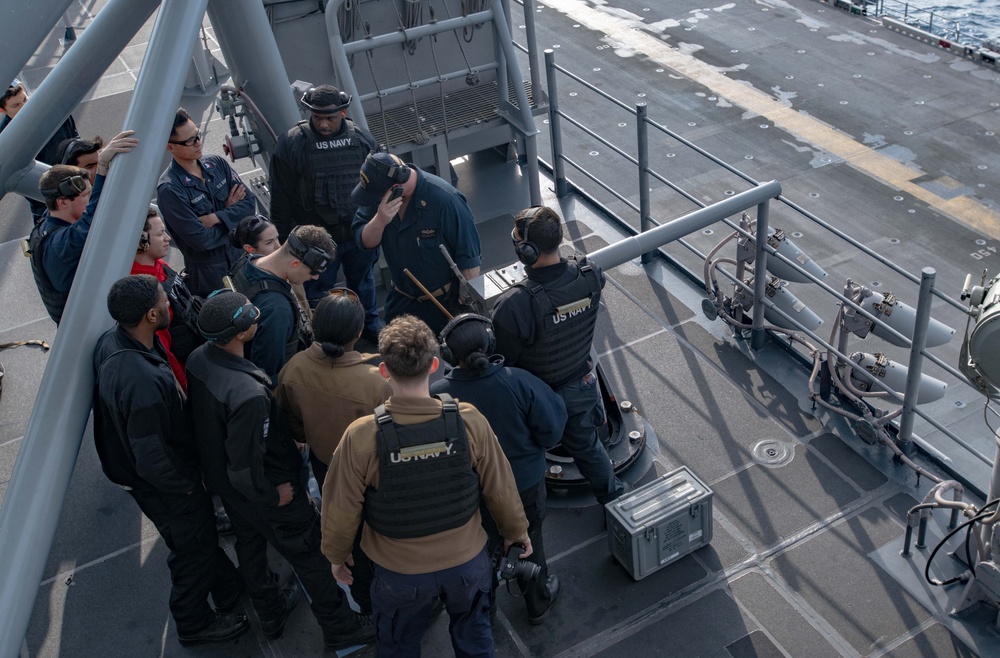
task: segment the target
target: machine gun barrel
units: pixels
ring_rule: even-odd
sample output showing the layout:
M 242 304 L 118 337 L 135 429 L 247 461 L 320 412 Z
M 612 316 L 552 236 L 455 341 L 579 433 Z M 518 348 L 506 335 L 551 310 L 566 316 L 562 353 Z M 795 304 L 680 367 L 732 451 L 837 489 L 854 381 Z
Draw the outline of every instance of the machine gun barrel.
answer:
M 667 243 L 704 228 L 725 218 L 735 215 L 752 206 L 761 204 L 781 194 L 781 185 L 775 181 L 769 181 L 719 202 L 695 211 L 655 228 L 604 247 L 588 255 L 588 260 L 607 270 L 632 260 Z

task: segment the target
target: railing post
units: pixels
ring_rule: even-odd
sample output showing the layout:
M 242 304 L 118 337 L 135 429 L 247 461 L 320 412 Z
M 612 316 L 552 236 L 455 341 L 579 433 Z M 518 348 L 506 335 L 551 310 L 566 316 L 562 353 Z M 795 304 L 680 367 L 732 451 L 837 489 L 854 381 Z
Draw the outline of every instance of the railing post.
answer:
M 899 433 L 896 441 L 898 446 L 905 451 L 912 448 L 912 432 L 922 373 L 923 351 L 926 346 L 926 340 L 931 313 L 932 295 L 936 272 L 933 268 L 926 267 L 922 269 L 921 283 L 915 313 L 915 323 L 908 365 L 907 377 Z
M 547 83 L 547 88 L 549 104 L 548 112 L 553 173 L 557 198 L 561 198 L 569 194 L 569 187 L 566 181 L 562 153 L 561 131 L 559 114 L 554 53 L 554 49 L 546 49 L 544 53 Z
M 767 278 L 766 264 L 767 254 L 765 247 L 768 236 L 768 224 L 769 200 L 757 205 L 756 236 L 756 250 L 754 274 L 754 302 L 752 314 L 751 348 L 755 350 L 761 349 L 764 345 L 766 337 L 766 333 L 763 327 L 765 306 L 764 301 Z
M 648 230 L 650 226 L 650 209 L 649 186 L 648 157 L 648 127 L 646 122 L 647 106 L 645 102 L 638 102 L 636 106 L 637 134 L 637 156 L 639 172 L 640 233 Z M 653 252 L 642 253 L 641 264 L 647 264 L 653 261 Z

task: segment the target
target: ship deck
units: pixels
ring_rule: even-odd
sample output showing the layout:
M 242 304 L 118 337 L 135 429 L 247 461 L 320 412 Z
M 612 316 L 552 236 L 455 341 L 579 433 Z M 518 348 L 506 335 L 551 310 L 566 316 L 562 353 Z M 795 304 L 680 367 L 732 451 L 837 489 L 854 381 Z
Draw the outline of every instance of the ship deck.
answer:
M 625 477 L 637 485 L 684 464 L 714 490 L 713 542 L 637 582 L 609 555 L 603 511 L 588 494 L 552 490 L 544 529 L 550 568 L 562 581 L 562 596 L 543 626 L 530 626 L 522 602 L 501 590 L 494 627 L 498 656 L 873 656 L 1000 656 L 995 607 L 980 606 L 956 618 L 948 614 L 962 596 L 962 587 L 934 588 L 923 581 L 923 566 L 949 519 L 940 511 L 932 518 L 927 547 L 900 558 L 907 510 L 924 498 L 929 483 L 857 438 L 848 424 L 813 409 L 807 398 L 807 371 L 774 342 L 755 353 L 742 338 L 700 313 L 703 290 L 662 260 L 642 267 L 636 260 L 609 271 L 595 345 L 618 399 L 630 401 L 657 435 Z M 967 271 L 978 272 L 996 260 L 1000 133 L 999 73 L 881 28 L 877 23 L 811 0 L 766 0 L 707 8 L 689 0 L 660 3 L 553 0 L 537 8 L 540 47 L 557 47 L 557 62 L 626 102 L 644 100 L 652 117 L 756 178 L 781 182 L 785 195 L 913 271 L 933 263 L 941 288 L 955 296 Z M 22 653 L 26 656 L 302 656 L 319 654 L 322 637 L 307 606 L 299 603 L 280 641 L 265 641 L 257 628 L 229 645 L 182 649 L 167 609 L 168 580 L 165 546 L 129 498 L 102 475 L 89 433 L 85 435 Z M 485 151 L 453 163 L 479 222 L 486 268 L 509 264 L 509 214 L 528 204 L 528 183 L 515 163 Z M 10 194 L 0 201 L 1 341 L 54 337 L 18 245 L 30 225 L 26 202 Z M 6 372 L 0 419 L 0 497 L 6 490 L 46 359 L 38 350 L 22 348 L 0 353 Z M 143 50 L 142 34 L 74 114 L 83 134 L 113 135 L 120 129 Z M 650 164 L 709 204 L 748 184 L 677 149 L 661 146 Z M 587 253 L 623 237 L 622 230 L 580 197 L 555 198 L 551 178 L 543 175 L 544 200 L 564 213 L 572 246 Z M 892 285 L 884 271 L 818 230 L 802 224 L 797 242 L 831 272 L 837 286 L 847 275 L 863 283 Z M 982 399 L 955 385 L 932 408 L 937 418 L 991 457 L 994 439 L 982 420 Z M 564 83 L 559 90 L 562 109 L 626 146 L 634 139 L 635 120 Z M 635 201 L 635 178 L 602 147 L 581 134 L 566 139 L 608 183 Z M 916 434 L 946 456 L 951 466 L 985 489 L 989 465 L 919 422 Z M 696 207 L 655 182 L 653 216 L 665 222 Z M 444 617 L 433 621 L 423 641 L 424 656 L 452 656 Z M 61 51 L 57 30 L 24 73 L 34 87 Z M 217 150 L 225 128 L 205 99 L 189 98 L 181 103 L 208 119 L 210 150 Z M 777 466 L 753 449 L 764 440 L 784 449 L 791 458 Z M 940 579 L 963 570 L 957 561 L 941 552 L 932 571 Z M 690 238 L 706 251 L 726 229 Z M 965 318 L 951 309 L 939 317 L 962 331 Z M 596 192 L 597 199 L 625 217 L 624 203 Z M 691 255 L 670 246 L 677 261 L 700 268 Z M 954 364 L 958 337 L 939 354 Z M 635 16 L 656 29 L 633 31 Z M 250 174 L 255 166 L 244 160 L 236 168 Z M 375 656 L 371 646 L 349 655 Z M 104 2 L 83 3 L 94 13 Z

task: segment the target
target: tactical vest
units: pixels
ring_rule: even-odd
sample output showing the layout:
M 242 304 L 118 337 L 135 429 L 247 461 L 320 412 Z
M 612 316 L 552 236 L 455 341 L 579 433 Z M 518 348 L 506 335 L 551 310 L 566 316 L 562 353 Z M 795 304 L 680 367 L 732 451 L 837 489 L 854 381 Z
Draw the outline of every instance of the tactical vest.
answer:
M 341 136 L 324 137 L 314 132 L 307 121 L 301 121 L 297 125 L 305 137 L 307 146 L 306 172 L 301 178 L 301 201 L 304 208 L 320 217 L 327 225 L 335 242 L 344 242 L 350 239 L 350 225 L 357 207 L 351 200 L 350 195 L 357 183 L 360 169 L 368 153 L 368 148 L 360 141 L 354 123 L 345 118 L 346 134 L 337 133 Z
M 66 305 L 69 293 L 62 293 L 55 289 L 43 266 L 43 255 L 48 237 L 52 234 L 52 230 L 43 228 L 47 221 L 42 220 L 35 225 L 30 234 L 28 240 L 30 252 L 30 264 L 34 280 L 44 306 L 52 320 L 58 325 Z
M 539 284 L 526 278 L 516 284 L 530 293 L 532 300 L 532 309 L 536 322 L 534 343 L 524 347 L 518 357 L 517 366 L 527 370 L 554 388 L 559 388 L 579 373 L 589 357 L 599 304 L 601 286 L 599 277 L 585 258 L 575 261 L 579 269 L 576 279 L 568 285 L 547 291 Z
M 380 462 L 380 483 L 378 489 L 369 487 L 365 494 L 364 507 L 364 520 L 373 530 L 384 536 L 396 539 L 407 539 L 427 536 L 460 527 L 469 521 L 480 506 L 480 485 L 478 475 L 472 468 L 465 426 L 454 399 L 446 394 L 439 394 L 444 410 L 440 417 L 424 424 L 397 425 L 382 404 L 374 410 L 377 423 L 376 447 Z
M 182 322 L 197 333 L 198 329 L 198 316 L 204 303 L 204 299 L 191 293 L 181 275 L 165 264 L 163 268 L 167 277 L 162 284 L 176 319 Z
M 251 303 L 258 294 L 267 291 L 278 292 L 287 298 L 293 310 L 294 328 L 285 345 L 285 361 L 289 360 L 293 356 L 313 343 L 313 335 L 310 321 L 289 286 L 282 286 L 271 280 L 250 281 L 246 274 L 246 266 L 252 258 L 250 254 L 246 254 L 235 263 L 229 273 L 231 279 L 236 290 L 246 296 Z

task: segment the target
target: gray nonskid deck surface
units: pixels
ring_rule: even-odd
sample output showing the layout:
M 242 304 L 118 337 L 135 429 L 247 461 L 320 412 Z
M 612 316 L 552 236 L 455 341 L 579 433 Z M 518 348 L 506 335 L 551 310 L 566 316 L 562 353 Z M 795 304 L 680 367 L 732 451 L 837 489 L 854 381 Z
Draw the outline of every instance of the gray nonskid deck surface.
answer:
M 928 593 L 912 575 L 929 551 L 917 551 L 910 563 L 898 558 L 906 509 L 922 498 L 928 486 L 857 440 L 842 422 L 823 426 L 805 402 L 804 373 L 773 346 L 754 356 L 719 323 L 708 323 L 697 309 L 701 293 L 665 269 L 629 263 L 610 272 L 596 343 L 609 377 L 651 422 L 660 439 L 626 476 L 637 483 L 684 463 L 717 492 L 713 543 L 636 584 L 608 554 L 602 511 L 589 496 L 552 491 L 545 532 L 551 568 L 563 581 L 563 596 L 544 625 L 530 626 L 522 602 L 501 591 L 494 630 L 498 656 L 807 656 L 1000 656 L 985 609 L 956 620 L 946 616 L 941 591 Z M 650 22 L 696 16 L 690 32 L 681 24 L 668 29 L 671 46 L 704 38 L 694 56 L 723 69 L 750 63 L 730 74 L 778 97 L 794 87 L 783 67 L 801 53 L 790 39 L 823 39 L 822 58 L 794 76 L 800 81 L 821 68 L 825 87 L 802 85 L 792 105 L 864 141 L 863 131 L 884 138 L 882 150 L 901 161 L 915 158 L 927 175 L 913 182 L 944 199 L 966 189 L 995 208 L 996 165 L 978 169 L 997 149 L 981 132 L 998 129 L 994 72 L 973 69 L 934 50 L 812 0 L 775 1 L 704 7 L 693 2 L 614 2 Z M 627 100 L 646 98 L 661 120 L 760 179 L 779 178 L 792 199 L 872 240 L 872 246 L 917 265 L 957 252 L 942 276 L 951 280 L 985 263 L 964 256 L 994 239 L 955 222 L 925 202 L 829 156 L 828 152 L 723 102 L 701 83 L 661 68 L 652 56 L 629 56 L 616 46 L 599 50 L 604 35 L 574 24 L 574 18 L 540 5 L 540 47 L 559 44 L 558 61 Z M 84 441 L 26 638 L 28 656 L 317 656 L 322 636 L 306 604 L 299 603 L 281 640 L 267 643 L 255 629 L 232 644 L 187 650 L 180 647 L 166 606 L 169 587 L 165 547 L 126 495 L 103 477 L 88 433 Z M 15 241 L 27 233 L 26 203 L 10 194 L 0 202 L 0 297 L 5 301 L 0 341 L 54 337 Z M 8 373 L 0 416 L 0 498 L 6 489 L 46 356 L 22 347 L 1 354 Z M 514 212 L 527 197 L 525 178 L 490 154 L 476 154 L 458 168 L 459 184 L 480 220 Z M 76 115 L 83 134 L 114 135 L 130 97 L 119 67 Z M 619 237 L 581 203 L 553 200 L 550 180 L 542 179 L 547 203 L 561 206 L 576 244 L 589 252 Z M 737 184 L 679 152 L 658 162 L 711 203 Z M 633 121 L 594 104 L 568 100 L 569 84 L 560 87 L 564 108 L 621 129 L 623 143 L 632 144 Z M 481 225 L 489 259 L 510 260 L 507 220 L 501 217 Z M 824 265 L 837 264 L 875 276 L 808 230 L 802 242 Z M 763 439 L 783 442 L 795 457 L 780 469 L 755 463 L 752 446 Z M 445 618 L 434 620 L 422 644 L 426 656 L 451 656 Z M 694 207 L 658 186 L 653 202 L 661 220 L 677 216 Z M 840 33 L 867 33 L 877 46 L 832 41 Z M 634 200 L 634 181 L 612 171 L 608 179 Z M 122 57 L 126 69 L 137 67 L 143 46 L 139 43 Z M 215 145 L 224 128 L 216 118 L 210 125 Z M 714 244 L 715 236 L 694 236 L 697 247 Z M 29 81 L 40 79 L 47 62 L 37 62 Z M 591 163 L 612 161 L 602 147 Z M 184 99 L 198 113 L 209 102 Z M 822 20 L 815 34 L 801 21 Z M 589 152 L 588 139 L 569 137 Z M 538 152 L 548 159 L 545 134 Z M 959 625 L 968 619 L 980 633 Z M 354 655 L 373 656 L 371 647 Z

